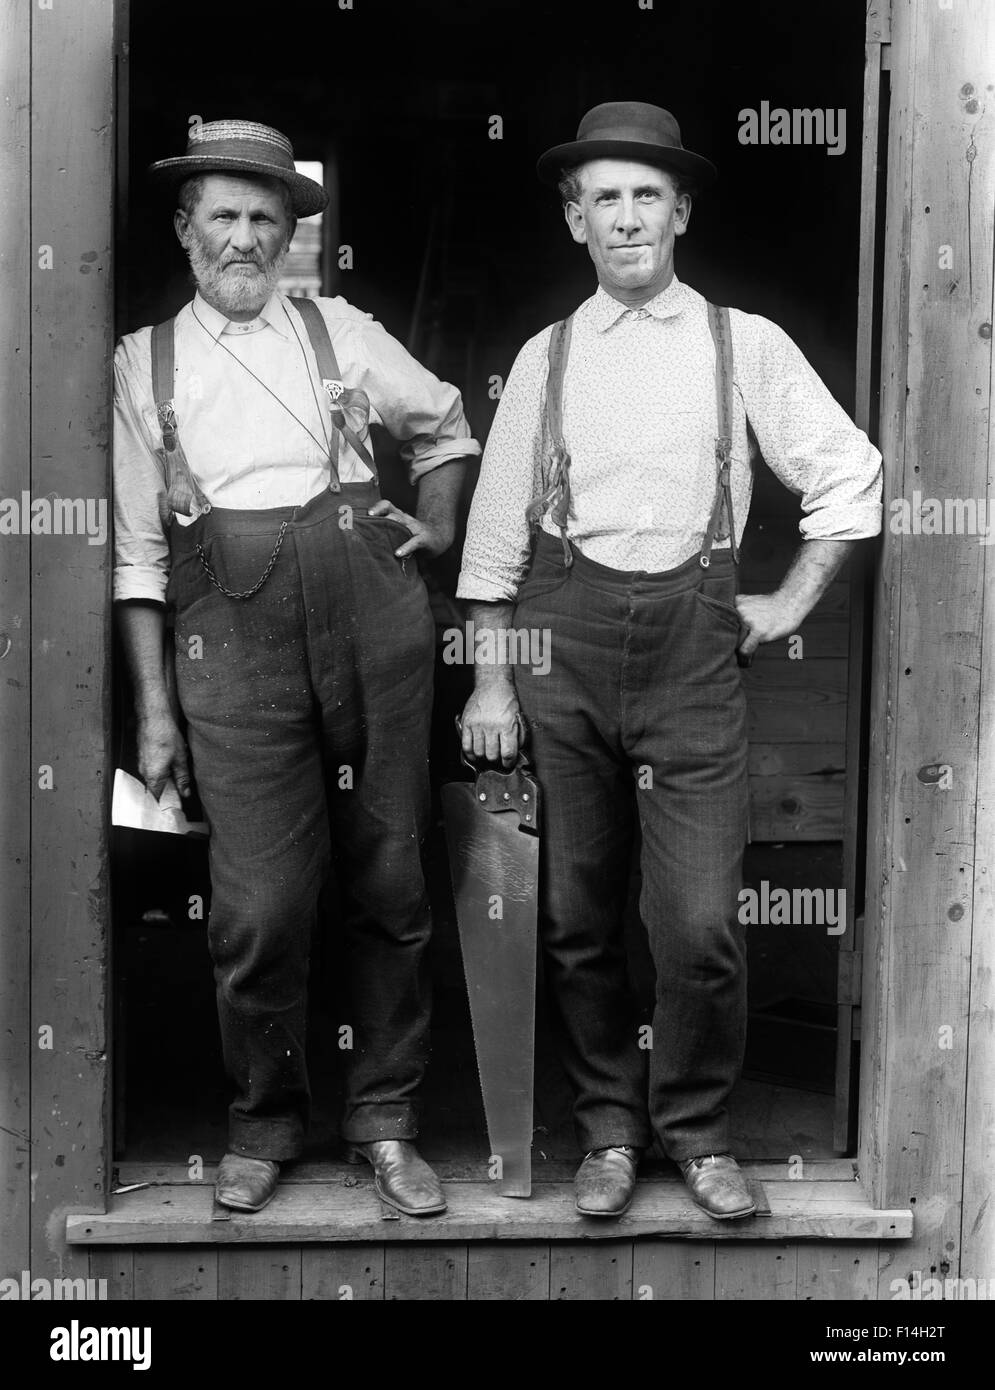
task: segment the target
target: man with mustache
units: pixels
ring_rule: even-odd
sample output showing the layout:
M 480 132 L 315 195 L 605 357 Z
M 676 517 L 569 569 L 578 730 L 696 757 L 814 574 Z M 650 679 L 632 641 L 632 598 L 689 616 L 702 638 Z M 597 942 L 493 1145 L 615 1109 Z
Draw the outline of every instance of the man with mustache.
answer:
M 168 324 L 127 335 L 115 351 L 115 600 L 136 697 L 139 771 L 156 797 L 170 778 L 188 796 L 191 776 L 166 677 L 173 664 L 199 794 L 210 825 L 211 910 L 209 928 L 224 1058 L 235 1092 L 216 1200 L 239 1211 L 259 1211 L 276 1193 L 280 1164 L 300 1155 L 309 1114 L 305 1018 L 309 950 L 321 886 L 331 871 L 340 896 L 352 1044 L 343 1051 L 347 1095 L 341 1131 L 354 1159 L 371 1162 L 379 1196 L 408 1215 L 428 1215 L 446 1208 L 439 1180 L 417 1152 L 415 1098 L 428 1053 L 429 1000 L 425 953 L 431 926 L 420 853 L 429 815 L 428 752 L 435 628 L 415 557 L 438 555 L 450 545 L 465 459 L 477 453 L 457 390 L 426 371 L 377 322 L 342 299 L 289 300 L 276 288 L 297 219 L 323 210 L 326 191 L 296 171 L 289 141 L 275 129 L 245 121 L 218 121 L 193 129 L 185 155 L 152 165 L 153 176 L 177 189 L 176 233 L 190 260 L 197 294 Z M 416 516 L 380 498 L 369 425 L 382 423 L 398 441 L 418 491 Z M 166 610 L 175 624 L 174 652 L 163 658 Z
M 742 1064 L 746 1025 L 745 938 L 737 913 L 747 821 L 747 719 L 736 657 L 796 632 L 857 540 L 880 531 L 881 457 L 831 397 L 794 344 L 771 321 L 736 310 L 716 310 L 674 274 L 674 240 L 687 232 L 693 190 L 716 177 L 711 162 L 685 149 L 672 113 L 644 102 L 611 102 L 586 113 L 575 141 L 548 150 L 539 161 L 539 178 L 560 190 L 570 235 L 589 249 L 599 287 L 570 317 L 527 342 L 510 373 L 492 426 L 471 511 L 458 589 L 477 631 L 509 627 L 550 631 L 551 670 L 480 665 L 462 723 L 466 752 L 511 763 L 519 744 L 519 706 L 525 717 L 544 806 L 540 857 L 541 925 L 550 1002 L 560 1029 L 583 1160 L 576 1177 L 576 1209 L 589 1217 L 617 1217 L 632 1201 L 640 1153 L 653 1142 L 678 1164 L 694 1200 L 716 1220 L 748 1217 L 756 1207 L 730 1148 L 727 1101 Z M 752 461 L 758 445 L 768 466 L 803 500 L 802 544 L 780 587 L 770 595 L 736 595 L 736 559 L 752 492 Z M 642 831 L 640 908 L 656 967 L 656 1001 L 650 1039 L 630 1006 L 622 931 L 636 818 Z

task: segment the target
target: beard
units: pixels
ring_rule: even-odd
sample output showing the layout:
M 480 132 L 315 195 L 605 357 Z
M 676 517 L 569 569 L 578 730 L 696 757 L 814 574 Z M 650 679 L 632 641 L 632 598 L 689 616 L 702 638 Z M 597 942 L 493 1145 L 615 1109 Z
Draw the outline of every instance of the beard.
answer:
M 263 260 L 257 253 L 248 259 L 229 253 L 224 258 L 214 255 L 206 239 L 192 227 L 185 247 L 194 279 L 203 298 L 222 313 L 228 313 L 261 310 L 278 284 L 281 272 L 289 250 L 289 239 L 269 261 Z

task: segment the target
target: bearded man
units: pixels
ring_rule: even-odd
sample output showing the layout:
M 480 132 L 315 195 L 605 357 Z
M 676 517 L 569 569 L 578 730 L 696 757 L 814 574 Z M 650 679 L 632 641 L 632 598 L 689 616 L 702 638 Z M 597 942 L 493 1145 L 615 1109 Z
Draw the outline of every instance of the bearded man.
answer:
M 198 790 L 210 827 L 211 906 L 209 932 L 225 1064 L 235 1092 L 215 1196 L 227 1208 L 257 1212 L 275 1196 L 280 1164 L 300 1154 L 310 1112 L 305 1027 L 308 962 L 320 888 L 331 870 L 340 896 L 353 1047 L 344 1052 L 346 1095 L 341 1131 L 353 1159 L 372 1163 L 378 1195 L 406 1214 L 426 1215 L 446 1208 L 439 1180 L 416 1151 L 416 1095 L 428 1053 L 429 1001 L 425 954 L 431 924 L 420 857 L 429 808 L 428 753 L 435 629 L 415 556 L 436 556 L 449 546 L 466 457 L 478 454 L 456 389 L 433 376 L 374 320 L 342 299 L 288 300 L 276 286 L 298 218 L 322 211 L 325 189 L 296 171 L 290 143 L 280 132 L 250 121 L 218 121 L 193 129 L 185 155 L 153 164 L 152 175 L 179 190 L 175 227 L 197 283 L 196 295 L 170 323 L 125 336 L 115 352 L 115 601 L 136 698 L 139 770 L 156 797 L 171 776 L 183 796 L 191 790 L 187 751 L 170 702 L 164 648 L 166 613 L 173 614 L 176 686 Z M 380 497 L 369 425 L 382 424 L 398 440 L 419 494 L 414 516 Z
M 719 1221 L 748 1217 L 756 1207 L 730 1147 L 728 1100 L 742 1064 L 746 1026 L 745 938 L 737 913 L 748 806 L 746 713 L 737 657 L 796 632 L 856 542 L 880 530 L 881 456 L 845 415 L 784 331 L 760 316 L 716 308 L 674 275 L 674 242 L 688 230 L 693 189 L 715 179 L 712 162 L 684 148 L 674 115 L 646 102 L 611 102 L 586 113 L 574 141 L 549 149 L 538 162 L 539 178 L 560 190 L 570 235 L 590 251 L 599 287 L 570 317 L 526 342 L 509 375 L 490 434 L 468 524 L 459 588 L 477 632 L 509 627 L 549 631 L 550 671 L 479 664 L 463 723 L 464 751 L 508 763 L 516 756 L 522 707 L 544 800 L 541 846 L 541 926 L 550 997 L 575 1098 L 574 1123 L 585 1158 L 576 1175 L 576 1209 L 587 1217 L 617 1217 L 633 1200 L 639 1156 L 652 1142 L 678 1164 L 694 1201 Z M 736 562 L 752 490 L 752 464 L 758 445 L 768 466 L 803 500 L 802 543 L 778 590 L 769 595 L 737 595 Z M 628 994 L 622 927 L 636 820 L 642 829 L 640 909 L 656 968 L 656 1000 L 648 1052 Z

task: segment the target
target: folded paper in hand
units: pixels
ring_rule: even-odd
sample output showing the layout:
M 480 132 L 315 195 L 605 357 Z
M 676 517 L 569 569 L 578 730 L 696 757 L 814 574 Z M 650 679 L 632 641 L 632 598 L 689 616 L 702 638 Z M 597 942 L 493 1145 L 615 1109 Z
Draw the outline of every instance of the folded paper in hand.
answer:
M 185 817 L 180 796 L 173 780 L 168 780 L 158 801 L 152 796 L 143 783 L 121 769 L 116 769 L 112 802 L 112 824 L 118 826 L 205 838 L 210 834 L 207 823 L 190 821 Z

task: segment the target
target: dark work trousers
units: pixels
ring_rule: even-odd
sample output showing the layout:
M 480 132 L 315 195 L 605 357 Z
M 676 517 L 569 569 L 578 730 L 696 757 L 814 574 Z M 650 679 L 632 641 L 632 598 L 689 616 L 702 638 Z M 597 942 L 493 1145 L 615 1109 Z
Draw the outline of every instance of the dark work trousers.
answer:
M 417 1135 L 413 1098 L 427 1059 L 430 1000 L 425 955 L 431 924 L 420 856 L 429 813 L 428 753 L 435 632 L 424 584 L 413 558 L 402 564 L 392 552 L 410 534 L 402 524 L 366 514 L 380 496 L 374 483 L 327 491 L 304 506 L 249 511 L 215 508 L 186 527 L 172 523 L 168 602 L 175 610 L 176 685 L 185 717 L 197 786 L 210 824 L 211 909 L 209 931 L 225 1064 L 236 1093 L 230 1112 L 230 1150 L 250 1156 L 284 1161 L 299 1155 L 310 1111 L 304 1035 L 308 965 L 319 892 L 331 866 L 339 890 L 353 1045 L 341 1053 L 347 1074 L 342 1137 L 355 1143 Z M 269 562 L 282 520 L 290 523 L 271 575 L 251 599 L 226 598 L 210 581 L 194 548 L 199 541 L 216 577 L 231 590 L 251 589 Z
M 727 1099 L 742 1066 L 746 1017 L 745 931 L 737 919 L 747 825 L 747 752 L 745 699 L 735 653 L 740 635 L 733 564 L 727 552 L 715 552 L 706 571 L 695 557 L 676 569 L 659 573 L 625 572 L 598 565 L 574 550 L 573 567 L 566 568 L 560 541 L 539 531 L 532 566 L 518 594 L 515 627 L 549 629 L 550 670 L 544 675 L 525 665 L 515 672 L 543 801 L 541 836 L 541 931 L 550 1002 L 575 1100 L 575 1128 L 583 1151 L 614 1145 L 647 1146 L 653 1137 L 674 1161 L 729 1150 Z M 657 974 L 652 1036 L 640 1033 L 627 982 L 623 924 L 636 816 L 642 833 L 640 908 Z

